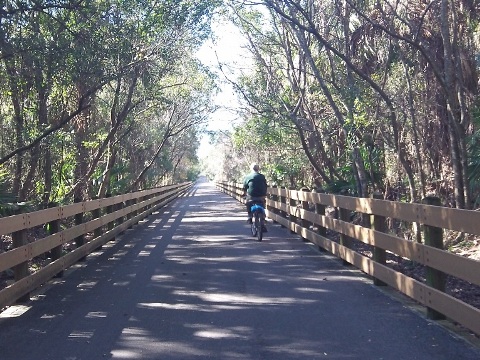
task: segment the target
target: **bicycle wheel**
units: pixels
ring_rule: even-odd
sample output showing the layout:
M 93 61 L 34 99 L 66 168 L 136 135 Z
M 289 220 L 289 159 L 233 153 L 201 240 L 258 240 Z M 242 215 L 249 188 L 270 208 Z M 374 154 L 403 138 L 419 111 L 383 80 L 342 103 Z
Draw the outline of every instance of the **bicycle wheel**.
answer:
M 263 237 L 264 220 L 262 215 L 261 214 L 257 214 L 256 218 L 257 228 L 257 235 L 256 233 L 257 239 L 258 241 L 262 241 Z
M 254 218 L 251 224 L 251 232 L 253 237 L 256 237 L 257 235 L 257 226 L 256 222 L 258 221 L 258 216 L 256 214 L 252 214 L 254 215 Z

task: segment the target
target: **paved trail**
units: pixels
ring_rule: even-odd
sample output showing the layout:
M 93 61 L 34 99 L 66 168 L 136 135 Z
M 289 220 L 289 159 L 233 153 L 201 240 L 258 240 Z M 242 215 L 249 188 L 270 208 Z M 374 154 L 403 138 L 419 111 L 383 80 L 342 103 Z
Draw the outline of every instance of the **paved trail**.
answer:
M 165 210 L 151 217 L 109 244 L 100 252 L 88 257 L 86 265 L 68 273 L 59 283 L 52 286 L 30 304 L 31 308 L 20 316 L 0 318 L 0 360 L 192 359 L 398 359 L 441 360 L 480 359 L 480 352 L 440 327 L 428 321 L 378 290 L 356 271 L 325 255 L 279 226 L 271 224 L 263 242 L 257 242 L 249 235 L 243 206 L 218 191 L 210 183 L 200 182 L 185 197 L 178 199 Z

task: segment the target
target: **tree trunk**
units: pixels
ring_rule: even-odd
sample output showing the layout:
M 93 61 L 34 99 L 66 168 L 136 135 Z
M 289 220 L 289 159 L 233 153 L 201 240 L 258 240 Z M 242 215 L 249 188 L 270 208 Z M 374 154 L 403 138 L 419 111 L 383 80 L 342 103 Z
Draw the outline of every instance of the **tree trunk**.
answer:
M 461 146 L 459 146 L 459 141 L 462 141 L 463 136 L 460 123 L 460 118 L 459 105 L 455 95 L 457 87 L 455 81 L 454 53 L 452 47 L 450 27 L 449 4 L 449 0 L 441 0 L 441 32 L 443 43 L 444 59 L 444 80 L 447 91 L 447 113 L 451 152 L 451 160 L 454 179 L 455 204 L 457 208 L 465 208 L 465 194 L 464 192 L 465 184 L 463 164 L 465 163 L 462 157 Z
M 116 158 L 116 154 L 113 145 L 110 148 L 110 154 L 107 163 L 105 171 L 103 175 L 103 177 L 101 185 L 97 194 L 98 198 L 102 198 L 106 196 L 106 194 L 111 192 L 110 186 L 111 180 L 111 176 L 112 170 L 114 166 Z
M 44 206 L 47 206 L 51 199 L 52 193 L 53 179 L 52 162 L 52 158 L 49 144 L 44 145 L 44 187 L 43 202 Z
M 416 168 L 419 176 L 420 184 L 420 191 L 422 199 L 426 197 L 426 187 L 424 166 L 421 153 L 421 149 L 422 147 L 419 140 L 417 119 L 414 102 L 413 94 L 413 90 L 411 84 L 411 79 L 407 68 L 404 63 L 404 72 L 408 88 L 408 108 L 412 123 L 412 129 L 414 145 L 415 159 L 417 164 Z M 412 202 L 418 201 L 419 199 L 412 198 Z
M 359 148 L 355 147 L 353 150 L 353 159 L 352 159 L 354 166 L 355 171 L 356 169 L 356 178 L 358 182 L 357 189 L 359 197 L 368 197 L 368 179 L 363 159 L 360 152 Z
M 74 198 L 83 201 L 87 199 L 87 189 L 86 176 L 88 168 L 88 151 L 84 143 L 87 139 L 89 121 L 91 113 L 90 108 L 87 108 L 80 113 L 74 120 L 73 125 L 75 129 L 75 137 L 76 155 L 75 153 L 76 164 L 74 172 L 75 183 L 79 183 L 79 185 L 74 193 Z M 85 85 L 81 83 L 77 83 L 78 98 L 81 99 L 85 91 Z
M 5 63 L 8 76 L 9 85 L 11 93 L 11 99 L 14 112 L 15 130 L 15 146 L 20 149 L 24 144 L 24 118 L 23 116 L 20 96 L 20 91 L 18 87 L 16 71 L 14 63 L 14 60 L 5 59 Z M 13 178 L 13 187 L 12 191 L 19 201 L 23 201 L 20 197 L 20 192 L 22 179 L 23 163 L 23 156 L 19 154 L 15 158 L 15 170 Z
M 19 193 L 19 201 L 25 201 L 32 190 L 35 179 L 35 176 L 37 172 L 40 155 L 40 146 L 38 145 L 31 149 L 29 159 L 28 166 L 28 170 L 20 190 Z

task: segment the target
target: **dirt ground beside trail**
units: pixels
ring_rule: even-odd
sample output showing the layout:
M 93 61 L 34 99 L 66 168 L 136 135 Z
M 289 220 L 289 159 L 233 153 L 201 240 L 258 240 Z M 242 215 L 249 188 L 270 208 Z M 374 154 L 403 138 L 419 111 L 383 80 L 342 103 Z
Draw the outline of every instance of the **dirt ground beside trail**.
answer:
M 480 309 L 480 286 L 468 282 L 452 276 L 447 275 L 445 292 L 450 295 L 474 307 Z M 424 283 L 426 281 L 425 266 L 392 253 L 387 252 L 387 265 L 393 269 L 406 275 L 416 280 Z M 455 254 L 475 260 L 480 262 L 480 238 L 471 236 L 465 236 L 465 239 L 454 246 L 449 247 L 449 251 Z M 373 247 L 359 241 L 354 241 L 354 250 L 371 259 L 373 251 Z M 327 231 L 327 237 L 334 241 L 338 242 L 339 238 L 338 234 L 333 232 Z M 445 243 L 452 242 L 452 238 L 458 235 L 453 233 L 445 235 Z
M 452 276 L 447 276 L 446 285 L 446 293 L 470 305 L 480 309 L 480 286 L 478 286 Z M 425 266 L 393 254 L 387 254 L 387 265 L 395 270 L 421 282 L 425 282 Z M 477 260 L 480 255 L 480 250 L 477 245 L 468 251 L 464 250 L 456 254 Z M 364 244 L 358 244 L 356 250 L 366 256 L 371 257 L 373 251 Z

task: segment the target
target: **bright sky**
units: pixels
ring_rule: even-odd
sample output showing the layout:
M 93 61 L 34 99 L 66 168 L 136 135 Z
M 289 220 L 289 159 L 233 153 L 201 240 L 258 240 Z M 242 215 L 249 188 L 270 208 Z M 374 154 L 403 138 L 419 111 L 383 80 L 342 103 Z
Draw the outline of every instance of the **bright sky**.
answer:
M 240 66 L 245 63 L 245 50 L 242 50 L 242 46 L 245 42 L 237 28 L 233 24 L 222 21 L 215 21 L 212 27 L 214 33 L 215 41 L 207 41 L 197 54 L 197 56 L 201 62 L 210 67 L 213 72 L 217 73 L 219 77 L 219 81 L 222 81 L 221 87 L 221 91 L 215 99 L 215 104 L 221 107 L 218 111 L 211 115 L 207 129 L 212 131 L 223 130 L 231 130 L 233 124 L 239 121 L 235 113 L 227 108 L 234 108 L 238 106 L 237 98 L 231 85 L 226 82 L 224 75 L 218 70 L 218 63 L 227 64 L 222 68 L 229 78 L 235 78 L 231 69 L 236 69 Z M 211 147 L 208 143 L 208 137 L 202 139 L 200 148 L 198 152 L 199 157 L 201 158 L 207 155 Z

